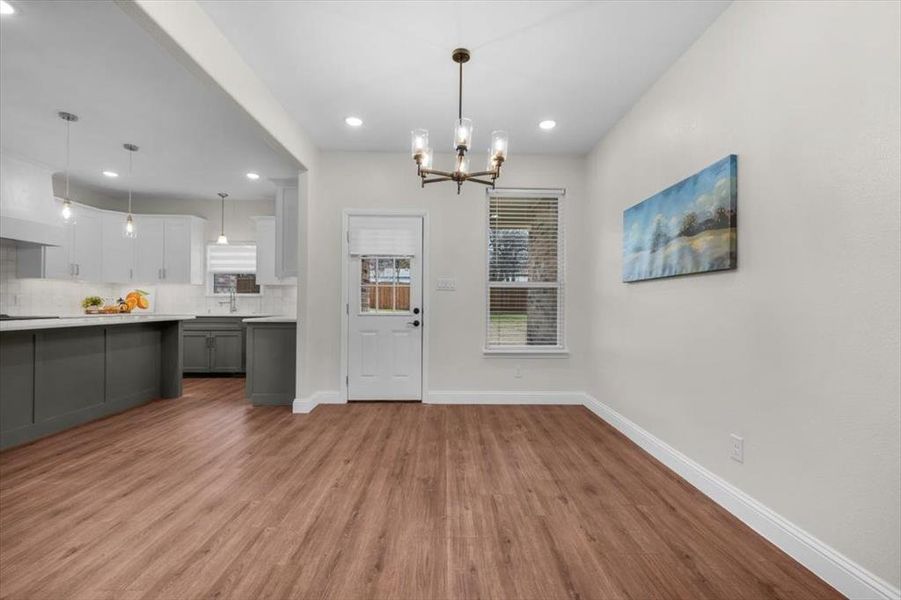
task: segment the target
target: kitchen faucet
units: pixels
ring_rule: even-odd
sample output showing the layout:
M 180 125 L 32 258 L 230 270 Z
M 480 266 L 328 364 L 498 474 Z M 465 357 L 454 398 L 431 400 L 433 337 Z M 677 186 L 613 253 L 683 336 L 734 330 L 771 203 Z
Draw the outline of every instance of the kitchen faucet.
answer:
M 236 293 L 233 289 L 229 293 L 229 297 L 227 301 L 226 300 L 222 300 L 218 302 L 220 305 L 229 304 L 229 313 L 236 313 L 237 311 L 236 297 Z

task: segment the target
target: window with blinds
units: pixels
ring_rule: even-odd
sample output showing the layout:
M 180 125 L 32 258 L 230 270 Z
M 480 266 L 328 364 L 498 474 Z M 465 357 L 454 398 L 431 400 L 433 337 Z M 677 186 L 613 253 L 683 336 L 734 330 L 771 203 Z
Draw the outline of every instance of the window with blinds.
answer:
M 562 190 L 552 192 L 497 190 L 488 193 L 488 281 L 486 351 L 550 351 L 563 349 L 563 236 L 560 201 Z
M 230 244 L 226 245 L 210 244 L 207 249 L 208 292 L 213 295 L 240 294 L 260 294 L 260 287 L 256 281 L 256 246 L 252 244 Z

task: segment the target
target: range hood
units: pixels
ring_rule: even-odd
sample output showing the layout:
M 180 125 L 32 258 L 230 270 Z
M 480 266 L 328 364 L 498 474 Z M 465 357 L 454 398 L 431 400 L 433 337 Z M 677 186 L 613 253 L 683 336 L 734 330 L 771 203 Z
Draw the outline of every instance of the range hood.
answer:
M 44 165 L 5 152 L 0 152 L 0 237 L 24 243 L 57 246 L 63 243 L 65 232 L 57 204 L 54 199 L 52 183 L 52 169 Z

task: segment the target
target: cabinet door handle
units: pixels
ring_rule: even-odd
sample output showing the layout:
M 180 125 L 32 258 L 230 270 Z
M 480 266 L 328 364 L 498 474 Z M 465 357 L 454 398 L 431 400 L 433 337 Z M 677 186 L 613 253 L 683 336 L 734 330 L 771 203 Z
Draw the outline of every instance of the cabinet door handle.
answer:
M 129 270 L 129 280 L 133 280 L 133 270 L 131 267 Z
M 76 269 L 76 275 L 80 275 L 80 264 L 77 264 L 75 265 Z

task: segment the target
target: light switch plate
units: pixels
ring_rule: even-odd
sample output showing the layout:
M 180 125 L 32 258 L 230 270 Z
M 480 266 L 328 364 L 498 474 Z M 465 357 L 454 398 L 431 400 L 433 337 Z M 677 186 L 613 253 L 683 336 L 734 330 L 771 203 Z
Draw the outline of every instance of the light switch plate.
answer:
M 731 445 L 730 458 L 735 461 L 740 463 L 744 463 L 744 450 L 743 443 L 744 441 L 742 437 L 734 433 L 730 435 Z
M 455 279 L 451 278 L 439 278 L 436 282 L 436 290 L 441 291 L 455 291 Z

